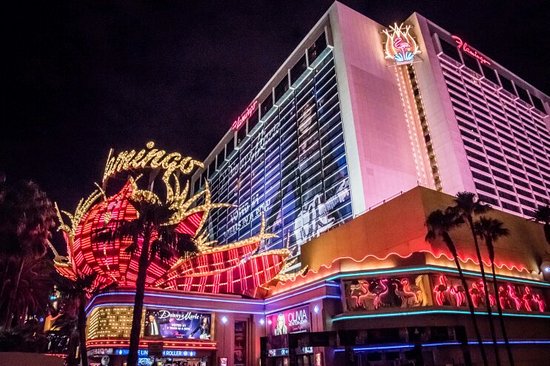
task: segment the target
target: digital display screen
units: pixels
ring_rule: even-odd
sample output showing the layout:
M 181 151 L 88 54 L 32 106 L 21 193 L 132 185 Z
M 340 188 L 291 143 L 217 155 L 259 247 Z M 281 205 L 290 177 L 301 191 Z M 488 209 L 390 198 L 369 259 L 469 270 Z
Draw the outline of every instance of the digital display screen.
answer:
M 182 339 L 211 340 L 211 314 L 165 309 L 147 309 L 145 314 L 144 333 L 145 337 L 156 337 Z

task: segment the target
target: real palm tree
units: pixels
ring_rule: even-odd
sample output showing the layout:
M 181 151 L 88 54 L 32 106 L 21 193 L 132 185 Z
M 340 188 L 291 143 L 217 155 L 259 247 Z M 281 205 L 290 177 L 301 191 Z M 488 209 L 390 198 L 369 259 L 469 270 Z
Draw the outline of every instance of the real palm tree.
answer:
M 471 296 L 468 290 L 468 285 L 464 276 L 455 245 L 449 233 L 454 228 L 462 222 L 462 219 L 456 215 L 456 213 L 448 209 L 444 211 L 438 209 L 430 213 L 427 218 L 425 224 L 428 230 L 426 236 L 426 240 L 431 241 L 435 240 L 437 238 L 441 238 L 449 250 L 452 256 L 459 274 L 462 285 L 465 290 L 465 293 L 472 323 L 476 336 L 484 365 L 487 366 L 488 364 L 487 356 L 485 350 L 482 340 Z
M 494 264 L 495 254 L 494 243 L 501 237 L 509 235 L 509 230 L 503 226 L 504 224 L 498 220 L 481 216 L 478 221 L 474 224 L 474 228 L 477 235 L 485 241 L 489 255 L 491 265 L 493 289 L 496 297 L 496 302 L 500 325 L 510 365 L 512 366 L 515 364 L 511 350 L 502 312 L 502 307 L 498 298 L 499 293 L 495 269 L 495 262 Z
M 66 312 L 77 321 L 71 322 L 75 330 L 71 333 L 76 333 L 77 335 L 78 343 L 80 350 L 80 354 L 81 366 L 88 366 L 86 338 L 85 334 L 87 318 L 85 309 L 89 298 L 93 297 L 100 290 L 95 285 L 95 279 L 98 274 L 90 274 L 92 275 L 78 276 L 75 281 L 63 281 L 60 285 L 60 290 L 63 295 L 66 302 Z M 76 365 L 77 358 L 75 356 L 76 352 L 71 348 L 69 351 L 69 365 Z M 77 342 L 70 342 L 74 349 Z M 107 290 L 102 288 L 102 291 Z
M 129 352 L 127 362 L 128 366 L 137 366 L 142 314 L 144 300 L 147 270 L 152 260 L 156 257 L 166 260 L 176 255 L 183 255 L 196 252 L 197 248 L 189 235 L 177 234 L 174 229 L 177 225 L 166 225 L 174 213 L 174 209 L 156 200 L 129 200 L 138 212 L 138 217 L 134 220 L 120 223 L 115 232 L 111 234 L 113 238 L 132 237 L 132 243 L 126 251 L 139 253 L 139 264 L 136 282 L 136 290 L 130 338 Z
M 543 224 L 544 235 L 548 245 L 550 245 L 550 205 L 546 204 L 545 206 L 538 205 L 531 220 L 539 223 Z
M 499 365 L 501 364 L 492 313 L 489 290 L 485 273 L 484 264 L 480 249 L 479 243 L 474 228 L 474 216 L 477 215 L 483 214 L 490 210 L 490 206 L 480 201 L 474 193 L 470 192 L 458 192 L 454 199 L 454 205 L 448 208 L 453 211 L 457 217 L 461 217 L 464 222 L 466 222 L 470 230 L 474 243 L 476 254 L 480 269 L 482 279 L 486 309 L 488 314 L 488 321 L 494 349 L 496 364 Z
M 15 304 L 25 262 L 27 258 L 39 259 L 45 255 L 47 248 L 47 240 L 51 235 L 50 231 L 55 225 L 55 211 L 52 203 L 36 183 L 29 181 L 19 181 L 12 185 L 5 182 L 0 183 L 0 257 L 5 258 L 2 278 L 3 282 L 0 291 L 0 308 L 3 312 L 2 325 L 8 329 L 12 326 L 15 320 Z

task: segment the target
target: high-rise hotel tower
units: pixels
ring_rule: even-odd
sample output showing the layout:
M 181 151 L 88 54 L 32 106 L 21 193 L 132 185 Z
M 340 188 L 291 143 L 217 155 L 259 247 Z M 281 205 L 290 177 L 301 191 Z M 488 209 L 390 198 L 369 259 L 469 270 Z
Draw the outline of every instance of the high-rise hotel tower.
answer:
M 206 168 L 193 176 L 194 190 L 201 189 L 207 180 L 213 194 L 213 201 L 234 204 L 235 208 L 217 211 L 210 217 L 209 228 L 211 235 L 222 243 L 237 240 L 258 232 L 262 214 L 266 219 L 267 231 L 278 235 L 265 244 L 265 249 L 289 247 L 295 257 L 300 251 L 300 245 L 330 228 L 350 220 L 385 201 L 418 185 L 453 195 L 460 191 L 475 192 L 483 200 L 504 211 L 528 217 L 536 207 L 550 201 L 550 98 L 509 71 L 459 36 L 445 30 L 416 13 L 400 24 L 389 26 L 380 24 L 336 2 L 319 21 L 235 121 L 205 161 Z

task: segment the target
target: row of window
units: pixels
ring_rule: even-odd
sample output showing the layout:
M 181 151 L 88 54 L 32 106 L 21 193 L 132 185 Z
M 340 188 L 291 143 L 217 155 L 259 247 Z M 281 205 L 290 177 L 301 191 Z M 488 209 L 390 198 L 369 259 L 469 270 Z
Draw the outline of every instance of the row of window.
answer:
M 517 213 L 527 215 L 538 205 L 548 202 L 550 189 L 550 175 L 545 172 L 550 164 L 550 137 L 540 115 L 525 104 L 512 99 L 506 93 L 496 87 L 492 81 L 480 80 L 467 68 L 456 68 L 444 55 L 440 55 L 441 64 L 458 125 L 471 169 L 476 189 L 489 203 Z
M 208 225 L 210 234 L 223 244 L 248 237 L 258 232 L 262 213 L 265 217 L 268 231 L 278 236 L 265 242 L 265 249 L 288 247 L 295 257 L 299 254 L 299 245 L 333 226 L 349 220 L 352 216 L 349 182 L 334 65 L 331 50 L 322 51 L 323 57 L 294 82 L 291 88 L 278 94 L 280 98 L 258 126 L 252 129 L 246 138 L 241 141 L 239 147 L 209 178 L 214 201 L 232 203 L 237 207 L 212 212 Z
M 481 63 L 469 54 L 461 51 L 457 48 L 455 44 L 448 43 L 445 39 L 440 38 L 441 52 L 455 61 L 460 65 L 464 65 L 471 70 L 480 76 L 481 75 L 496 85 L 510 93 L 515 97 L 517 97 L 526 103 L 545 113 L 545 111 L 542 100 L 505 76 L 485 64 Z
M 271 91 L 263 100 L 258 102 L 258 106 L 249 117 L 246 122 L 238 131 L 234 132 L 232 138 L 220 150 L 217 155 L 209 164 L 206 168 L 203 175 L 196 179 L 193 188 L 196 193 L 204 180 L 204 179 L 214 174 L 234 152 L 235 150 L 239 148 L 242 142 L 254 129 L 262 120 L 265 120 L 274 109 L 275 101 L 279 101 L 283 95 L 289 91 L 294 86 L 300 83 L 300 78 L 311 71 L 311 68 L 320 62 L 321 56 L 326 56 L 327 44 L 327 35 L 324 31 L 304 53 L 304 54 L 296 64 L 287 70 L 287 74 Z

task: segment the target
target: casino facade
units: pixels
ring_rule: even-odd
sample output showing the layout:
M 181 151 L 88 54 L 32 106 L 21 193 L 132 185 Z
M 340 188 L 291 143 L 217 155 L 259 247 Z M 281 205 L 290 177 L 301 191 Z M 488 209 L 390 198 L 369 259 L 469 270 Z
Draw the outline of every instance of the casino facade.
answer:
M 340 365 L 449 364 L 480 364 L 480 354 L 464 292 L 470 292 L 490 364 L 495 361 L 481 279 L 472 237 L 465 227 L 452 232 L 468 289 L 462 285 L 452 255 L 442 241 L 426 241 L 425 219 L 430 212 L 450 206 L 456 192 L 471 191 L 494 208 L 487 215 L 502 221 L 511 233 L 495 242 L 498 294 L 490 293 L 492 312 L 499 300 L 516 364 L 542 364 L 550 358 L 550 253 L 541 225 L 528 220 L 535 208 L 550 202 L 550 98 L 467 43 L 416 13 L 400 24 L 384 27 L 336 1 L 231 126 L 229 130 L 191 177 L 191 196 L 197 198 L 178 219 L 182 231 L 198 236 L 203 249 L 198 256 L 152 267 L 146 293 L 140 363 L 151 364 L 153 355 L 165 365 Z M 97 365 L 107 355 L 112 366 L 122 365 L 127 352 L 134 296 L 135 261 L 85 241 L 80 230 L 82 255 L 73 259 L 83 264 L 93 259 L 108 283 L 114 270 L 120 287 L 93 297 L 88 306 L 87 344 L 89 358 Z M 120 199 L 132 186 L 122 185 L 121 191 L 96 210 L 96 223 L 116 215 L 131 215 Z M 492 314 L 497 328 L 499 354 L 505 365 L 507 361 L 497 317 Z M 107 171 L 124 170 L 124 158 L 109 165 Z M 174 166 L 158 157 L 156 165 L 174 172 Z M 177 168 L 191 172 L 188 160 Z M 484 271 L 492 273 L 487 255 Z

